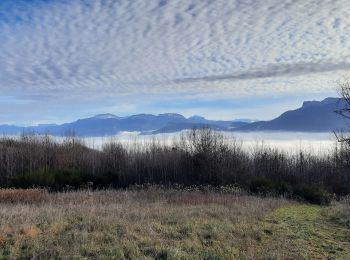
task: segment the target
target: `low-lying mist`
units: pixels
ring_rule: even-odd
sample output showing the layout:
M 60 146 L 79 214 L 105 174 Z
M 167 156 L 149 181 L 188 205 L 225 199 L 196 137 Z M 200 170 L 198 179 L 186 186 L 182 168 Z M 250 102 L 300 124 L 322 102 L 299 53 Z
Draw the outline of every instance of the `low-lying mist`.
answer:
M 293 153 L 301 150 L 319 154 L 327 153 L 331 151 L 336 143 L 336 139 L 333 133 L 321 133 L 299 132 L 280 132 L 276 131 L 274 132 L 221 132 L 228 142 L 241 142 L 244 149 L 250 150 L 257 146 L 262 146 L 279 149 L 279 150 Z M 155 140 L 164 144 L 171 145 L 175 141 L 179 140 L 182 134 L 188 133 L 190 131 L 181 131 L 181 132 L 151 135 L 141 135 L 137 132 L 123 132 L 115 136 L 103 137 L 88 137 L 82 138 L 88 147 L 101 150 L 103 145 L 113 140 L 117 140 L 124 144 L 129 145 L 135 142 L 140 143 L 147 143 L 152 142 Z

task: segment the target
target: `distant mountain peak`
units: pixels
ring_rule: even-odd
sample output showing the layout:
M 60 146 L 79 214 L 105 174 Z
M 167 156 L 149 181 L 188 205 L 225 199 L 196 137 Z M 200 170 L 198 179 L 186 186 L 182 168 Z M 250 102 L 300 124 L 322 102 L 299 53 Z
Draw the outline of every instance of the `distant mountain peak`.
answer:
M 348 129 L 347 122 L 334 111 L 345 107 L 345 101 L 341 98 L 331 98 L 326 98 L 320 101 L 304 101 L 302 107 L 292 110 L 286 111 L 276 118 L 272 120 L 268 121 L 253 122 L 253 123 L 234 129 L 236 131 L 288 131 L 311 132 L 330 132 L 341 129 Z
M 343 101 L 343 99 L 341 98 L 327 97 L 329 98 L 326 98 L 320 101 L 313 100 L 311 101 L 304 101 L 302 106 L 304 107 L 307 106 L 318 105 L 335 104 Z
M 176 113 L 161 113 L 163 114 L 158 114 L 158 116 L 163 117 L 161 116 L 166 117 L 171 117 L 180 118 L 184 118 L 184 116 L 180 114 Z
M 194 115 L 188 118 L 188 119 L 192 121 L 201 122 L 207 121 L 205 117 L 200 116 L 196 115 Z
M 332 97 L 328 97 L 326 98 L 320 102 L 332 102 L 341 100 L 343 98 Z
M 152 114 L 136 114 L 134 115 L 133 115 L 125 117 L 126 118 L 147 118 L 152 117 L 152 118 L 156 116 Z
M 305 107 L 319 104 L 321 102 L 319 101 L 304 101 L 302 105 L 302 107 Z
M 118 118 L 116 115 L 108 113 L 104 113 L 106 114 L 99 114 L 92 117 L 95 119 L 105 119 Z

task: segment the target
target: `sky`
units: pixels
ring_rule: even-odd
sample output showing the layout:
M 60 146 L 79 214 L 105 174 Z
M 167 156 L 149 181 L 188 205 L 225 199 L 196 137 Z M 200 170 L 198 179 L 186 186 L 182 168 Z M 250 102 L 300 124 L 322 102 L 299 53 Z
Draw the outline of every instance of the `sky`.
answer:
M 304 100 L 320 100 L 329 96 L 337 96 L 336 86 L 350 75 L 350 6 L 347 0 L 132 0 L 0 0 L 0 124 L 32 125 L 42 123 L 61 123 L 102 113 L 111 113 L 121 116 L 142 113 L 153 113 L 177 112 L 186 116 L 201 115 L 211 119 L 224 119 L 249 118 L 257 120 L 272 119 L 286 110 L 298 108 Z

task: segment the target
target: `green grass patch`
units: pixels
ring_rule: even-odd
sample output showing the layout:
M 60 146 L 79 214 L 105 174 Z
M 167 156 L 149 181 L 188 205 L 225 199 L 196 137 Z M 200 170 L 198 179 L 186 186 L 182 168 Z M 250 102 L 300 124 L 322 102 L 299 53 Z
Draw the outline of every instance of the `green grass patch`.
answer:
M 265 242 L 265 246 L 270 246 L 279 240 L 290 244 L 290 254 L 295 256 L 299 253 L 302 258 L 311 259 L 349 259 L 350 253 L 350 230 L 347 224 L 347 217 L 338 215 L 334 207 L 323 207 L 312 205 L 288 205 L 280 208 L 269 214 L 265 219 L 265 232 L 267 236 Z

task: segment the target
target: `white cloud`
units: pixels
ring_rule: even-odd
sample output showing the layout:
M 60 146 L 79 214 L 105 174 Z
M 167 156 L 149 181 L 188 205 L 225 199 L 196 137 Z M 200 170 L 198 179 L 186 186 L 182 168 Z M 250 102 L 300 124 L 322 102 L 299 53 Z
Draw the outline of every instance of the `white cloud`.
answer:
M 116 1 L 110 0 L 74 1 L 50 1 L 39 4 L 17 1 L 5 9 L 3 4 L 1 15 L 6 14 L 5 19 L 0 19 L 0 91 L 4 94 L 37 94 L 58 96 L 111 95 L 115 96 L 145 93 L 192 92 L 238 94 L 243 96 L 267 92 L 305 91 L 305 81 L 313 82 L 308 91 L 329 91 L 333 86 L 323 80 L 321 73 L 332 72 L 328 76 L 331 81 L 340 77 L 342 71 L 348 71 L 350 67 L 350 7 L 347 1 L 318 1 L 314 0 L 284 1 L 277 0 L 255 1 L 210 1 L 182 0 L 173 1 L 124 0 Z M 267 78 L 280 78 L 279 82 L 267 84 Z
M 156 0 L 96 0 L 92 1 L 76 0 L 36 1 L 14 0 L 1 0 L 0 6 L 0 100 L 1 122 L 31 122 L 35 120 L 62 122 L 99 112 L 114 112 L 118 114 L 135 113 L 163 109 L 153 104 L 178 100 L 205 100 L 236 99 L 244 97 L 265 96 L 273 97 L 286 95 L 294 96 L 310 97 L 333 92 L 338 80 L 346 77 L 350 68 L 350 6 L 346 0 L 268 0 L 262 1 L 250 0 Z M 212 117 L 224 118 L 239 117 L 238 113 L 257 118 L 252 110 L 224 110 L 214 107 L 182 108 L 173 112 L 195 113 Z M 277 113 L 265 105 L 263 118 L 268 118 Z M 279 110 L 291 108 L 279 102 Z

